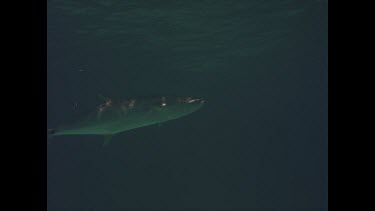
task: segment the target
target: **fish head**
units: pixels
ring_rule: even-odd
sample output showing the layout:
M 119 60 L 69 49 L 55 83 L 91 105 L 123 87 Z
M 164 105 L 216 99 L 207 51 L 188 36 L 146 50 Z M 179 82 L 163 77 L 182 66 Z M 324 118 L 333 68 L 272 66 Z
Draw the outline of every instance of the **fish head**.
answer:
M 180 96 L 182 97 L 161 97 L 159 103 L 158 101 L 158 106 L 164 111 L 173 114 L 177 116 L 183 116 L 187 114 L 191 113 L 197 110 L 203 106 L 205 102 L 202 98 L 196 97 L 184 96 Z
M 177 103 L 182 104 L 190 105 L 192 106 L 197 105 L 201 105 L 205 102 L 202 98 L 194 97 L 177 97 Z

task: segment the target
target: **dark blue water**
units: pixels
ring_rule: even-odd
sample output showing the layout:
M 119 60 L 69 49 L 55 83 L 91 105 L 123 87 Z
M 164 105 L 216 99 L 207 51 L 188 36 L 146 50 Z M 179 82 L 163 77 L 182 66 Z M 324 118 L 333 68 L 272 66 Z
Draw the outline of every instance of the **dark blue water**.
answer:
M 223 0 L 175 1 L 137 0 L 49 0 L 48 5 L 48 126 L 52 128 L 74 119 L 102 103 L 98 94 L 118 99 L 130 97 L 154 95 L 185 95 L 200 96 L 207 100 L 202 109 L 186 117 L 157 126 L 145 127 L 115 136 L 108 147 L 102 148 L 103 137 L 91 136 L 56 137 L 48 147 L 48 210 L 127 210 L 131 209 L 178 210 L 185 208 L 197 208 L 215 210 L 219 208 L 253 210 L 327 210 L 328 199 L 327 136 L 328 24 L 327 1 L 311 0 L 288 0 L 280 1 L 243 0 L 233 1 Z

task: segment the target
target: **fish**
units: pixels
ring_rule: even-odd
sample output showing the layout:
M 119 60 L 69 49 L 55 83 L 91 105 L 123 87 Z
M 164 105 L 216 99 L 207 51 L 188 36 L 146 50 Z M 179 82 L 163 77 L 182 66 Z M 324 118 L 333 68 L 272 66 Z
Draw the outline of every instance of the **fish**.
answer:
M 65 135 L 101 135 L 107 138 L 103 145 L 107 145 L 112 138 L 113 135 L 127 131 L 151 125 L 156 125 L 188 115 L 196 111 L 202 107 L 205 102 L 202 98 L 192 97 L 159 96 L 161 97 L 139 98 L 132 98 L 121 101 L 115 101 L 109 98 L 104 98 L 105 102 L 101 104 L 83 118 L 69 125 L 47 130 L 48 138 Z

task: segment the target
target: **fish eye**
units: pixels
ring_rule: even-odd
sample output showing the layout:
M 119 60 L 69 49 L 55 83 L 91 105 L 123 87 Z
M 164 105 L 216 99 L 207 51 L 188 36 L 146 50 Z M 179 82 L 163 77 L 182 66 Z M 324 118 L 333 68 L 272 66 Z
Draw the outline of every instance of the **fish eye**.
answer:
M 167 105 L 164 101 L 161 105 L 163 107 L 165 107 Z

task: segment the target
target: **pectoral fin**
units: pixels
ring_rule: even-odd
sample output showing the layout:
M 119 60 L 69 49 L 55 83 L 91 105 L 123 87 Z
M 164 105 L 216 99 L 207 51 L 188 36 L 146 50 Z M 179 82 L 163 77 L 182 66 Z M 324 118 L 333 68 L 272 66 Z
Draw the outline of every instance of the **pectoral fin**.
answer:
M 103 143 L 103 147 L 109 146 L 108 145 L 109 143 L 112 139 L 113 135 L 105 135 L 105 137 L 104 135 L 105 139 Z

